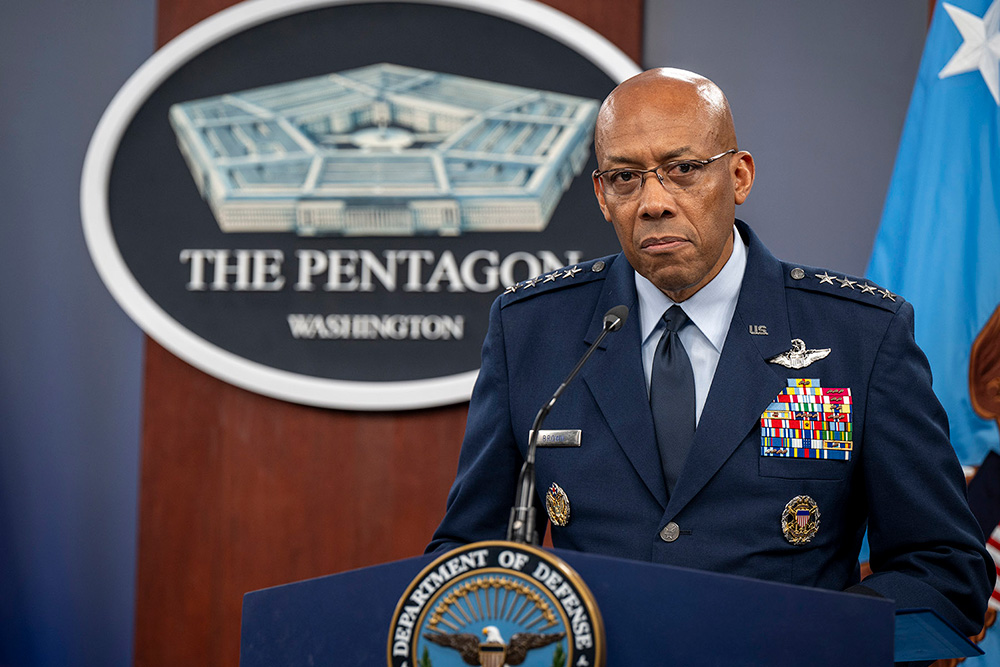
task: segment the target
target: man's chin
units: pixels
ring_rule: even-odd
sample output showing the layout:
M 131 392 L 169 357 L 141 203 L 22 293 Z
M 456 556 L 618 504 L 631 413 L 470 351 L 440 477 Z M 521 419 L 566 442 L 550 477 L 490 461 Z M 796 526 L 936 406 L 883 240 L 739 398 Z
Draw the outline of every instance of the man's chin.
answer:
M 679 294 L 694 287 L 695 282 L 692 280 L 690 275 L 679 275 L 673 272 L 665 272 L 661 271 L 646 276 L 659 290 L 670 296 Z

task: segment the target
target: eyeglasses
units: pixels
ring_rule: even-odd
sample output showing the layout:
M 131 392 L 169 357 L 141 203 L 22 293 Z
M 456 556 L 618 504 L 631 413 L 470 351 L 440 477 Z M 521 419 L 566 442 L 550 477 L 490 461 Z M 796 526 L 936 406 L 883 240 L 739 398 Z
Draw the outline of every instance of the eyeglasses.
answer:
M 645 182 L 645 174 L 654 173 L 663 187 L 669 189 L 685 189 L 696 185 L 704 175 L 706 166 L 727 155 L 738 152 L 735 148 L 706 159 L 688 159 L 671 161 L 651 169 L 644 170 L 625 168 L 593 172 L 593 177 L 599 179 L 604 194 L 615 196 L 630 196 L 638 192 Z

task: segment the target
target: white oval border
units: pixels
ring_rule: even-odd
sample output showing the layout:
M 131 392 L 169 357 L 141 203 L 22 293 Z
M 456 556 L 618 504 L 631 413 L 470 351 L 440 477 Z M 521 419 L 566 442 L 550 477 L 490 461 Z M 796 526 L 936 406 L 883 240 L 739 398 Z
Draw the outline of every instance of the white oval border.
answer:
M 125 312 L 152 338 L 181 359 L 212 376 L 255 393 L 305 405 L 352 410 L 408 410 L 459 403 L 469 399 L 479 370 L 439 378 L 396 382 L 362 382 L 325 379 L 277 369 L 238 356 L 199 337 L 178 322 L 153 301 L 130 272 L 113 238 L 108 207 L 108 189 L 112 164 L 124 132 L 148 97 L 176 70 L 212 46 L 235 34 L 269 21 L 308 10 L 338 5 L 374 3 L 386 0 L 247 0 L 201 21 L 166 44 L 141 65 L 116 94 L 99 121 L 87 151 L 82 172 L 80 201 L 85 239 L 93 261 L 106 287 Z M 548 6 L 532 0 L 392 0 L 398 2 L 438 5 L 468 9 L 516 22 L 553 38 L 587 58 L 617 82 L 639 73 L 640 68 L 605 37 L 576 20 Z

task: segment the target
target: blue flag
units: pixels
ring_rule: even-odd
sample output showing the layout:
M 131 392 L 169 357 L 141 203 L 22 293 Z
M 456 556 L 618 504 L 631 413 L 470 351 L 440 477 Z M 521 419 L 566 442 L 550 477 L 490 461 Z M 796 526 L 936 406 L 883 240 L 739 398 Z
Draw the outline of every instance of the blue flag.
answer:
M 962 464 L 978 465 L 989 451 L 1000 448 L 997 423 L 976 416 L 969 395 L 970 346 L 1000 303 L 1000 67 L 1000 0 L 956 0 L 937 4 L 930 27 L 868 273 L 872 280 L 907 298 L 915 307 L 916 339 L 930 360 L 935 390 L 949 416 L 952 443 Z

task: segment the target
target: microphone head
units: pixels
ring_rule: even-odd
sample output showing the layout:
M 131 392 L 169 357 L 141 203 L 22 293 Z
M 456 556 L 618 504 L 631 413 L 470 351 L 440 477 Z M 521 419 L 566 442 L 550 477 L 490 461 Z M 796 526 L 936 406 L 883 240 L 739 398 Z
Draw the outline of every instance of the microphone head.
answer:
M 618 331 L 623 325 L 628 317 L 629 311 L 625 305 L 620 305 L 612 308 L 605 314 L 603 319 L 604 329 L 613 332 Z

